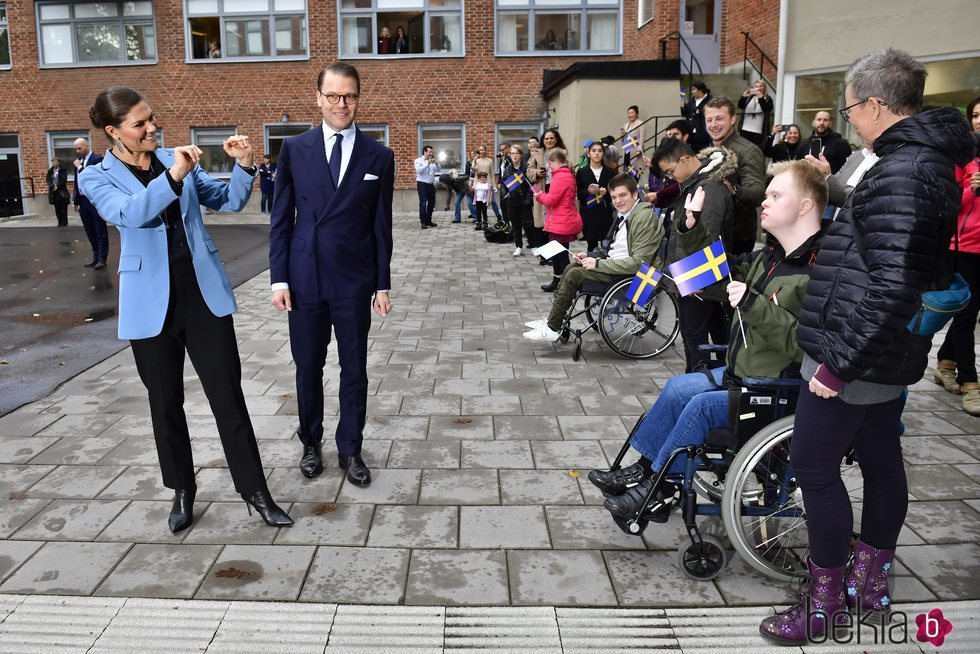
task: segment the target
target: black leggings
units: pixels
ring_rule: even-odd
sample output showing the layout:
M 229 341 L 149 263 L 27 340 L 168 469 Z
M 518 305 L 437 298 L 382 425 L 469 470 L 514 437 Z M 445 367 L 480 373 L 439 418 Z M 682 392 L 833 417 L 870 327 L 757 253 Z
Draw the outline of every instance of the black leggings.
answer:
M 974 334 L 980 309 L 980 254 L 960 252 L 957 256 L 957 270 L 964 278 L 968 284 L 972 294 L 968 306 L 954 317 L 937 357 L 942 360 L 952 360 L 956 362 L 956 380 L 959 385 L 978 381 L 975 359 L 975 341 Z
M 851 502 L 840 474 L 841 461 L 853 445 L 864 481 L 862 519 L 860 529 L 861 541 L 877 549 L 894 549 L 906 515 L 908 503 L 906 478 L 900 442 L 902 398 L 871 405 L 850 405 L 837 398 L 823 399 L 816 396 L 804 385 L 797 405 L 791 449 L 791 459 L 798 483 L 803 492 L 811 558 L 815 565 L 826 568 L 844 567 L 848 561 L 853 521 Z

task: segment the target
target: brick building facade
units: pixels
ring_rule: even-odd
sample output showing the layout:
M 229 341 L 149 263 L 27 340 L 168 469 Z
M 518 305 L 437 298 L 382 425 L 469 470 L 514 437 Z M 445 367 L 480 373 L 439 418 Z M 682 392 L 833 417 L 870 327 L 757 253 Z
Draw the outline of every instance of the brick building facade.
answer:
M 108 144 L 90 128 L 87 111 L 96 94 L 108 85 L 123 84 L 142 91 L 158 115 L 168 147 L 192 141 L 192 129 L 234 126 L 239 133 L 251 135 L 260 148 L 264 131 L 288 114 L 288 123 L 308 124 L 319 120 L 314 100 L 315 79 L 321 66 L 338 59 L 338 7 L 363 0 L 305 1 L 309 55 L 297 59 L 238 62 L 231 60 L 190 60 L 188 5 L 194 0 L 152 2 L 152 18 L 155 31 L 155 62 L 139 65 L 42 66 L 43 42 L 39 4 L 28 0 L 0 0 L 0 11 L 5 10 L 9 41 L 9 66 L 0 66 L 0 87 L 5 101 L 0 104 L 0 135 L 16 135 L 22 177 L 33 177 L 39 195 L 49 161 L 51 132 L 89 131 L 96 151 Z M 620 54 L 589 56 L 580 52 L 570 56 L 530 54 L 526 56 L 495 56 L 499 7 L 491 0 L 468 0 L 461 10 L 464 45 L 461 56 L 424 55 L 401 58 L 343 57 L 359 68 L 363 83 L 357 123 L 386 125 L 389 146 L 394 149 L 398 166 L 396 188 L 415 188 L 410 162 L 417 156 L 420 124 L 465 123 L 465 149 L 471 153 L 479 143 L 493 147 L 498 122 L 548 124 L 541 116 L 548 110 L 540 95 L 544 70 L 563 69 L 578 61 L 628 61 L 658 58 L 660 38 L 678 29 L 680 2 L 692 0 L 621 0 L 615 5 L 621 26 Z M 723 13 L 722 64 L 742 59 L 742 29 L 767 35 L 756 37 L 775 56 L 779 0 L 718 0 Z M 617 133 L 626 107 L 610 108 L 609 124 L 596 127 L 603 133 Z M 654 9 L 653 18 L 638 27 L 638 2 Z

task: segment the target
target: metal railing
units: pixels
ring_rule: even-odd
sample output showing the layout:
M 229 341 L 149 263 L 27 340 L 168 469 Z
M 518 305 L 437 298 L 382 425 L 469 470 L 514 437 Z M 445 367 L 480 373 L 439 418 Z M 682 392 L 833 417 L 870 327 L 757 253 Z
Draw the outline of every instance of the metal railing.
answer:
M 777 65 L 751 37 L 748 32 L 743 32 L 744 39 L 743 58 L 743 67 L 742 76 L 744 80 L 748 80 L 748 66 L 752 66 L 771 90 L 775 92 L 775 87 L 770 78 L 766 73 L 766 65 L 768 64 L 772 71 L 774 78 L 778 71 Z M 752 55 L 758 54 L 758 66 L 750 56 L 750 45 L 753 49 Z
M 627 135 L 637 131 L 652 121 L 653 125 L 653 131 L 652 135 L 645 135 L 645 137 L 640 145 L 639 151 L 641 155 L 656 148 L 661 136 L 666 130 L 668 125 L 677 120 L 686 117 L 681 114 L 676 114 L 672 115 L 664 115 L 652 116 L 644 120 L 640 124 L 624 133 L 620 138 L 619 143 L 621 148 L 623 140 Z M 651 147 L 646 145 L 653 141 Z
M 682 69 L 686 69 L 687 82 L 684 86 L 689 98 L 692 91 L 692 85 L 694 81 L 696 68 L 698 77 L 703 77 L 704 73 L 700 64 L 689 45 L 679 31 L 673 31 L 660 39 L 660 59 L 667 59 L 668 46 L 669 42 L 676 41 L 678 45 L 678 56 Z M 686 61 L 682 55 L 681 45 L 686 50 L 688 57 Z

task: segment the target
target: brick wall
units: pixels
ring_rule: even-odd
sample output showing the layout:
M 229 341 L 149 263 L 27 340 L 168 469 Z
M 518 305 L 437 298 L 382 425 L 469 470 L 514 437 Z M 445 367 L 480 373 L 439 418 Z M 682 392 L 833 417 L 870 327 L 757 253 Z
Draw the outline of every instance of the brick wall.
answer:
M 722 68 L 734 64 L 741 64 L 744 58 L 744 46 L 745 42 L 742 32 L 748 32 L 752 39 L 758 44 L 768 57 L 778 64 L 779 9 L 780 5 L 779 0 L 723 0 L 722 6 L 721 61 Z M 766 76 L 775 84 L 775 72 L 767 66 L 765 72 Z M 757 51 L 750 47 L 749 57 L 758 64 L 759 58 Z
M 338 52 L 336 2 L 308 0 L 310 61 L 185 64 L 184 21 L 181 1 L 155 2 L 158 60 L 157 65 L 90 68 L 39 69 L 34 4 L 28 0 L 7 0 L 13 70 L 0 71 L 4 102 L 0 104 L 0 132 L 18 133 L 25 175 L 42 179 L 47 166 L 46 131 L 88 130 L 87 110 L 97 93 L 107 85 L 122 84 L 142 90 L 157 113 L 169 147 L 190 142 L 190 128 L 234 125 L 261 147 L 264 123 L 277 122 L 284 111 L 289 113 L 293 122 L 317 121 L 319 114 L 314 102 L 315 77 L 323 65 L 335 60 Z M 654 19 L 637 30 L 637 0 L 623 0 L 623 57 L 493 57 L 494 20 L 492 0 L 469 0 L 464 15 L 466 58 L 350 60 L 361 72 L 363 101 L 358 111 L 358 122 L 389 124 L 389 143 L 396 153 L 398 189 L 415 187 L 411 162 L 416 156 L 418 123 L 465 122 L 467 147 L 472 150 L 477 143 L 493 144 L 495 121 L 538 121 L 544 106 L 539 94 L 544 69 L 561 69 L 581 60 L 633 60 L 659 57 L 659 38 L 678 28 L 679 0 L 656 0 Z M 731 16 L 723 22 L 744 21 L 753 37 L 771 26 L 771 41 L 759 41 L 774 56 L 778 21 L 778 0 L 734 0 L 723 4 Z M 97 150 L 106 145 L 93 129 L 92 138 Z M 741 56 L 741 38 L 738 34 L 736 53 Z M 768 10 L 771 20 L 763 19 L 761 8 Z

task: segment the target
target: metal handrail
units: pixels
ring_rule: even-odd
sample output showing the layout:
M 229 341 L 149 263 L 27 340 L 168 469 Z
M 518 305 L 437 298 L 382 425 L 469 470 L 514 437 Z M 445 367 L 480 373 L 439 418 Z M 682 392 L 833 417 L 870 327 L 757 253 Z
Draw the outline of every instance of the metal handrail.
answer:
M 743 31 L 744 40 L 743 57 L 743 70 L 742 75 L 744 80 L 748 79 L 747 65 L 751 65 L 754 68 L 764 82 L 775 92 L 775 86 L 766 75 L 764 69 L 767 62 L 770 65 L 774 72 L 778 72 L 778 66 L 751 37 L 748 32 Z M 758 66 L 749 57 L 749 44 L 753 46 L 760 56 L 760 62 Z
M 689 60 L 687 66 L 687 83 L 686 85 L 688 98 L 692 92 L 692 87 L 694 79 L 694 68 L 697 67 L 698 75 L 703 78 L 703 70 L 693 51 L 680 32 L 675 30 L 660 39 L 661 59 L 667 59 L 667 43 L 671 40 L 677 40 L 678 44 L 678 59 L 683 67 L 684 65 L 684 60 L 681 56 L 680 46 L 683 45 L 686 49 L 689 56 Z
M 644 154 L 648 150 L 653 150 L 659 142 L 659 137 L 667 128 L 667 124 L 671 123 L 680 118 L 686 118 L 681 114 L 675 114 L 671 115 L 662 115 L 652 116 L 646 119 L 635 127 L 627 131 L 620 137 L 619 142 L 621 145 L 623 137 L 637 130 L 653 120 L 654 127 L 652 136 L 647 136 L 640 145 L 640 154 Z M 647 145 L 652 140 L 654 141 L 653 146 L 648 148 Z M 666 123 L 664 127 L 660 128 L 661 120 Z

